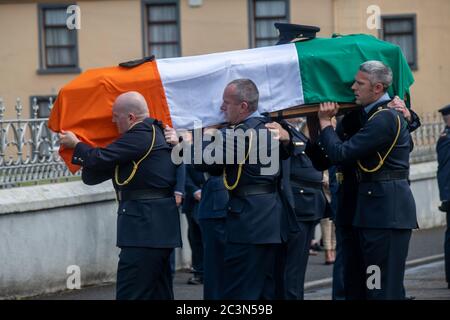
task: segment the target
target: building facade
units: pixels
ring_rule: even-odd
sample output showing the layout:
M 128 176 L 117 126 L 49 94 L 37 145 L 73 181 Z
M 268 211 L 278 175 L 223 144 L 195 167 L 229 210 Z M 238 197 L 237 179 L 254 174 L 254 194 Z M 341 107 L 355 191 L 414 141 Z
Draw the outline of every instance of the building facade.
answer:
M 14 105 L 17 97 L 21 98 L 24 116 L 30 113 L 33 98 L 45 105 L 50 97 L 55 97 L 62 86 L 86 69 L 115 65 L 121 62 L 154 54 L 159 58 L 194 55 L 250 48 L 258 46 L 272 45 L 277 40 L 277 33 L 272 24 L 277 21 L 320 26 L 319 37 L 329 37 L 333 34 L 367 33 L 400 45 L 412 69 L 416 81 L 412 88 L 412 101 L 414 109 L 419 112 L 431 112 L 450 102 L 450 21 L 447 17 L 450 12 L 450 0 L 395 0 L 179 0 L 95 0 L 73 1 L 56 0 L 36 1 L 14 1 L 0 0 L 0 97 L 7 109 L 5 117 L 15 115 Z M 48 115 L 44 107 L 38 116 L 44 117 Z M 67 29 L 67 22 L 73 26 L 81 28 Z

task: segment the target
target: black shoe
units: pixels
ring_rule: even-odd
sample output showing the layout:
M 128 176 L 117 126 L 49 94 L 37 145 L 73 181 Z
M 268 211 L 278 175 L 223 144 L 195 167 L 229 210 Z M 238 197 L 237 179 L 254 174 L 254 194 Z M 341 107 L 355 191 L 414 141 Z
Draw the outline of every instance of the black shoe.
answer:
M 448 289 L 450 289 L 450 283 L 447 283 Z
M 187 282 L 187 284 L 194 285 L 199 285 L 203 284 L 203 279 L 199 277 L 194 276 L 194 277 L 189 278 Z

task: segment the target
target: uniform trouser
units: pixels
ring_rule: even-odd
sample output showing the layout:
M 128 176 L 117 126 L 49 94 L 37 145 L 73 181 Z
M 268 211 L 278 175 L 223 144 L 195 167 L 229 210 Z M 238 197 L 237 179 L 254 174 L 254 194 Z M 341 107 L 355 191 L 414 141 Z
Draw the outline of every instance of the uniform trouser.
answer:
M 358 228 L 359 239 L 364 262 L 364 270 L 366 270 L 366 297 L 370 300 L 405 300 L 405 293 L 403 285 L 406 261 L 411 233 L 411 229 L 378 229 Z M 380 287 L 377 289 L 377 270 L 379 267 Z
M 305 276 L 309 255 L 310 244 L 312 239 L 317 221 L 298 221 L 299 231 L 300 232 L 290 233 L 286 247 L 286 258 L 284 274 L 284 299 L 295 300 L 304 300 L 304 286 Z
M 359 242 L 359 237 L 357 231 L 352 226 L 342 225 L 336 225 L 336 232 L 341 236 L 342 252 L 342 267 L 344 292 L 345 300 L 362 300 L 366 299 L 366 287 L 365 283 L 366 277 L 364 266 L 363 258 Z
M 332 294 L 332 300 L 345 300 L 344 276 L 343 254 L 342 241 L 342 228 L 336 227 L 336 254 L 335 261 L 333 267 L 333 271 Z
M 198 223 L 191 214 L 186 214 L 188 225 L 188 237 L 189 243 L 191 247 L 192 259 L 192 267 L 194 270 L 194 274 L 198 277 L 203 278 L 203 274 L 204 264 L 202 234 L 200 227 Z
M 227 242 L 225 249 L 224 282 L 224 289 L 221 299 L 234 300 L 261 300 L 259 299 L 269 300 L 275 298 L 275 286 L 274 279 L 275 257 L 277 252 L 280 248 L 280 244 L 244 244 Z
M 204 266 L 203 285 L 204 300 L 215 300 L 220 299 L 222 290 L 224 271 L 224 261 L 226 237 L 225 227 L 226 217 L 222 218 L 200 219 L 199 222 L 202 234 L 204 254 L 203 255 Z
M 170 265 L 170 255 L 173 250 L 172 248 L 158 248 L 124 247 L 120 250 L 118 266 L 116 290 L 116 300 L 141 300 L 145 299 L 158 300 L 173 300 L 173 292 L 172 279 Z
M 444 255 L 445 253 L 445 268 L 446 280 L 450 285 L 450 224 L 450 211 L 448 211 L 447 214 L 447 226 L 445 234 Z

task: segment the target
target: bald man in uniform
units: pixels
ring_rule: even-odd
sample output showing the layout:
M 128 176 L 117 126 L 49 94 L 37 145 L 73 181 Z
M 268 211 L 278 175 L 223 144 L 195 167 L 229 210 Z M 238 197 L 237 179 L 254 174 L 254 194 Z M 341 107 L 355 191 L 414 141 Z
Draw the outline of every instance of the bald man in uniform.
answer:
M 72 163 L 83 166 L 82 179 L 85 184 L 94 185 L 112 178 L 118 200 L 117 245 L 120 249 L 117 277 L 116 299 L 173 299 L 173 292 L 170 265 L 170 255 L 173 249 L 181 246 L 181 241 L 178 211 L 174 195 L 174 188 L 177 178 L 177 167 L 171 160 L 171 147 L 166 143 L 161 126 L 156 120 L 149 117 L 148 106 L 143 96 L 137 92 L 127 92 L 118 96 L 114 103 L 112 111 L 112 121 L 116 124 L 120 137 L 105 148 L 94 148 L 80 141 L 71 131 L 63 131 L 60 135 L 60 143 L 68 148 L 74 148 Z

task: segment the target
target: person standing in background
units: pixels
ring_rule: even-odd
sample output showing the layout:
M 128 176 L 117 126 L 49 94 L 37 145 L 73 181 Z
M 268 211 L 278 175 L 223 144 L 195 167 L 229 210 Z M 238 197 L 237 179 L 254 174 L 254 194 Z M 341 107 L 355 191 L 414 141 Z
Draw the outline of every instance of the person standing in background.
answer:
M 441 113 L 446 126 L 439 139 L 436 147 L 438 162 L 438 168 L 437 175 L 441 204 L 439 209 L 446 213 L 447 229 L 446 227 L 444 248 L 445 258 L 445 270 L 447 286 L 450 290 L 450 229 L 449 225 L 450 219 L 450 105 L 447 105 L 439 110 Z

